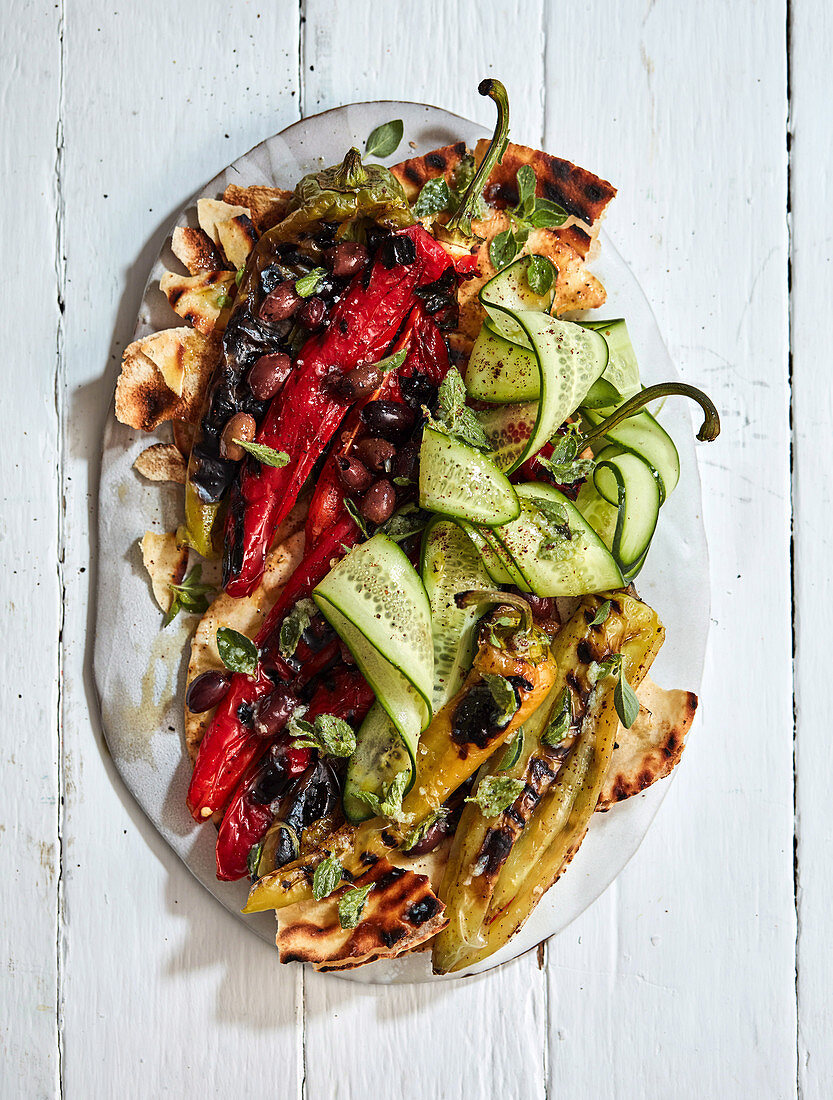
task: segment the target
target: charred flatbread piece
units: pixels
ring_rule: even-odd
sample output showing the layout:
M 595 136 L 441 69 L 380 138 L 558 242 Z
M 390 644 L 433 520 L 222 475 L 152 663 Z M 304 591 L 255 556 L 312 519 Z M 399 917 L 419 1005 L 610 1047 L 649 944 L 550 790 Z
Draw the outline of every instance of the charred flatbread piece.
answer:
M 142 452 L 133 463 L 133 468 L 144 477 L 149 480 L 159 482 L 169 481 L 179 484 L 186 484 L 187 462 L 180 450 L 173 444 L 160 443 L 151 446 Z
M 295 509 L 287 519 L 286 524 L 295 529 L 288 533 L 285 525 L 279 542 L 267 557 L 265 572 L 261 583 L 248 597 L 234 598 L 222 593 L 213 601 L 199 623 L 193 637 L 187 675 L 188 685 L 203 672 L 224 667 L 216 647 L 216 635 L 218 627 L 227 626 L 249 637 L 254 637 L 292 573 L 302 560 L 304 543 L 303 531 L 299 530 L 304 520 Z M 214 710 L 193 714 L 186 706 L 184 720 L 186 747 L 193 765 L 202 738 L 214 715 Z
M 184 276 L 171 272 L 166 272 L 160 281 L 160 288 L 176 313 L 203 334 L 209 334 L 214 328 L 235 280 L 234 272 L 226 270 L 203 271 L 193 276 Z
M 597 811 L 605 811 L 617 803 L 643 791 L 659 779 L 667 777 L 680 760 L 685 744 L 685 737 L 695 715 L 698 701 L 696 695 L 687 691 L 661 689 L 647 676 L 636 693 L 640 703 L 640 712 L 633 726 L 627 730 L 620 726 L 616 736 L 616 745 L 597 806 Z
M 171 247 L 174 254 L 193 276 L 205 271 L 213 271 L 223 267 L 223 262 L 219 252 L 208 235 L 202 229 L 191 227 L 176 227 L 172 233 Z
M 116 387 L 115 404 L 117 418 L 124 424 L 146 431 L 152 431 L 162 422 L 173 419 L 196 423 L 199 418 L 202 401 L 220 352 L 220 341 L 217 333 L 207 336 L 187 327 L 161 331 L 142 338 L 130 344 L 124 352 L 122 370 Z
M 465 142 L 460 141 L 434 150 L 420 157 L 409 158 L 392 167 L 391 172 L 401 183 L 409 203 L 413 204 L 425 183 L 442 175 L 450 186 L 454 185 L 455 172 L 468 151 Z
M 281 962 L 299 961 L 313 963 L 316 969 L 324 971 L 350 969 L 384 958 L 393 958 L 413 949 L 433 937 L 447 924 L 442 903 L 433 892 L 427 876 L 393 865 L 382 856 L 367 871 L 329 897 L 320 901 L 302 902 L 284 909 L 278 914 L 279 929 L 276 939 Z M 338 899 L 350 890 L 373 884 L 356 928 L 342 928 L 338 916 Z
M 582 256 L 586 255 L 598 234 L 601 219 L 606 207 L 616 194 L 616 190 L 609 182 L 570 162 L 538 150 L 510 143 L 507 147 L 500 162 L 491 173 L 484 192 L 486 202 L 499 208 L 514 207 L 518 204 L 517 171 L 522 165 L 528 164 L 535 170 L 537 181 L 536 194 L 558 204 L 577 223 L 580 233 L 568 241 Z M 475 160 L 479 164 L 486 152 L 489 143 L 481 138 L 475 149 Z M 570 227 L 565 225 L 564 230 L 555 230 L 560 234 Z
M 202 198 L 197 201 L 197 219 L 200 226 L 215 245 L 219 245 L 220 241 L 217 227 L 220 222 L 226 221 L 238 215 L 250 216 L 250 211 L 246 207 L 210 198 Z
M 217 223 L 216 228 L 221 248 L 229 265 L 235 269 L 243 268 L 258 239 L 258 234 L 250 218 L 245 214 L 239 214 L 228 219 Z
M 175 534 L 147 531 L 140 542 L 140 547 L 144 564 L 150 578 L 154 597 L 159 607 L 167 614 L 174 596 L 168 585 L 181 583 L 186 571 L 188 559 L 188 549 L 178 543 Z
M 227 187 L 223 197 L 226 203 L 241 206 L 248 209 L 252 222 L 261 234 L 278 223 L 285 217 L 293 192 L 267 186 L 255 185 L 248 187 L 241 187 L 232 184 Z

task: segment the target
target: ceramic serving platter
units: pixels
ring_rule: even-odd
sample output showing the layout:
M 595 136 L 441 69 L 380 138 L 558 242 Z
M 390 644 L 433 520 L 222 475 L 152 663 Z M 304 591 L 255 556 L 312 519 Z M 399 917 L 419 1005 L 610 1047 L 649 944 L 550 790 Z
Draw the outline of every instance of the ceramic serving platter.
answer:
M 239 911 L 247 896 L 246 882 L 222 883 L 215 878 L 213 826 L 195 824 L 184 804 L 191 769 L 183 743 L 182 708 L 190 636 L 197 619 L 182 615 L 163 631 L 137 543 L 146 530 L 174 531 L 181 516 L 181 487 L 148 483 L 132 469 L 133 460 L 157 438 L 124 427 L 111 416 L 105 436 L 100 487 L 98 580 L 94 669 L 106 739 L 120 775 L 150 820 L 192 873 L 229 912 L 265 941 L 274 944 L 275 920 L 271 913 L 244 918 Z M 663 686 L 699 691 L 709 618 L 708 565 L 692 427 L 685 401 L 670 401 L 660 419 L 676 440 L 681 458 L 681 482 L 662 510 L 649 559 L 639 579 L 640 594 L 658 611 L 667 628 L 667 639 L 651 674 Z M 395 117 L 404 120 L 404 142 L 387 164 L 464 138 L 471 147 L 486 132 L 474 123 L 429 105 L 383 101 L 348 105 L 304 120 L 263 142 L 221 172 L 186 204 L 174 224 L 194 224 L 197 197 L 220 197 L 228 183 L 276 185 L 290 190 L 306 172 L 340 161 L 351 144 L 361 148 L 372 128 Z M 546 895 L 520 933 L 501 952 L 465 973 L 477 973 L 514 958 L 565 927 L 607 888 L 638 848 L 669 786 L 665 779 L 643 794 L 595 816 L 582 847 L 563 877 Z M 677 378 L 649 304 L 624 260 L 603 234 L 601 256 L 591 267 L 607 288 L 608 302 L 599 317 L 626 317 L 646 384 Z M 168 247 L 170 237 L 149 274 L 136 326 L 137 337 L 182 323 L 157 287 L 165 269 L 180 270 Z M 430 955 L 424 952 L 342 973 L 341 978 L 367 983 L 455 980 L 431 976 Z

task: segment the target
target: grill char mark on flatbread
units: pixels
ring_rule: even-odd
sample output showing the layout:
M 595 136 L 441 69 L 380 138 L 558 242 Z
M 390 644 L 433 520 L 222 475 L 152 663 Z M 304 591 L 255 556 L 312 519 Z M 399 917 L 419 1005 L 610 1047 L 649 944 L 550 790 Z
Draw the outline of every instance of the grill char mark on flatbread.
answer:
M 201 228 L 191 227 L 176 227 L 172 232 L 171 247 L 173 253 L 186 268 L 191 275 L 197 275 L 203 272 L 216 270 L 224 267 L 223 259 L 209 236 Z
M 449 185 L 453 184 L 455 171 L 467 153 L 466 143 L 461 141 L 434 150 L 422 156 L 408 159 L 394 166 L 391 170 L 402 185 L 409 202 L 413 203 L 426 182 L 443 175 Z
M 436 935 L 447 922 L 442 903 L 433 892 L 427 876 L 405 868 L 393 866 L 386 858 L 380 858 L 353 882 L 345 885 L 327 899 L 287 907 L 278 914 L 279 929 L 276 939 L 281 962 L 311 962 L 320 970 L 348 969 L 382 958 L 392 958 L 412 949 Z M 342 929 L 338 917 L 338 900 L 346 891 L 373 883 L 373 887 L 368 896 L 359 924 L 354 929 Z

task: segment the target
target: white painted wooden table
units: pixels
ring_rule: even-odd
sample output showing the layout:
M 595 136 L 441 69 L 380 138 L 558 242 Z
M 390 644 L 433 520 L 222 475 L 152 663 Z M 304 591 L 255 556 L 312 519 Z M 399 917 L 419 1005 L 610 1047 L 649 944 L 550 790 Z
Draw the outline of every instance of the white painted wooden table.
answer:
M 3 256 L 0 583 L 2 590 L 0 873 L 0 1094 L 4 1097 L 297 1097 L 773 1097 L 830 1095 L 831 873 L 829 686 L 830 390 L 826 332 L 831 290 L 833 144 L 828 73 L 833 17 L 825 0 L 738 0 L 553 3 L 277 1 L 6 2 L 0 51 Z M 700 460 L 712 561 L 712 632 L 702 707 L 679 775 L 640 853 L 610 890 L 559 938 L 497 973 L 441 987 L 367 988 L 277 965 L 273 954 L 212 902 L 153 832 L 114 772 L 101 738 L 89 669 L 89 602 L 99 443 L 121 349 L 129 337 L 146 272 L 172 214 L 189 194 L 233 158 L 301 115 L 361 98 L 423 99 L 492 124 L 476 82 L 491 73 L 510 87 L 515 137 L 574 159 L 619 185 L 606 227 L 642 282 L 684 378 L 707 387 L 723 411 L 724 435 Z

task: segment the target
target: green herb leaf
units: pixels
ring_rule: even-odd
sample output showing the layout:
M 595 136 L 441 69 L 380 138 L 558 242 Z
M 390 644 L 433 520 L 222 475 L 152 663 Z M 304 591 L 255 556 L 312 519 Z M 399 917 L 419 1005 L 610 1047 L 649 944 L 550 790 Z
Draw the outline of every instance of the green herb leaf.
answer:
M 314 600 L 305 598 L 298 601 L 286 616 L 281 625 L 279 635 L 279 649 L 282 656 L 288 658 L 293 656 L 302 635 L 309 625 L 317 610 Z
M 640 707 L 639 701 L 629 685 L 620 664 L 618 682 L 614 692 L 614 705 L 618 716 L 623 726 L 629 729 L 634 723 L 639 715 Z
M 535 201 L 534 209 L 526 220 L 532 228 L 551 228 L 563 225 L 568 216 L 567 212 L 557 204 L 547 199 L 540 198 Z
M 408 349 L 404 348 L 378 361 L 375 365 L 381 374 L 386 374 L 393 370 L 395 370 L 402 366 L 408 354 Z
M 344 500 L 345 509 L 354 521 L 363 535 L 367 538 L 369 533 L 366 522 L 355 504 L 349 497 L 345 497 Z
M 308 747 L 317 749 L 320 753 L 343 758 L 351 756 L 356 748 L 356 739 L 354 730 L 345 720 L 330 714 L 316 715 L 313 723 L 291 716 L 287 726 L 288 733 L 296 739 L 295 743 L 296 747 Z
M 385 158 L 394 152 L 401 142 L 404 131 L 404 125 L 402 119 L 397 119 L 382 124 L 374 129 L 368 137 L 365 148 L 366 155 L 381 158 Z
M 410 780 L 410 768 L 406 768 L 396 774 L 382 798 L 371 791 L 358 789 L 354 792 L 356 796 L 367 803 L 377 816 L 385 816 L 398 821 L 402 817 L 401 806 L 404 792 Z
M 503 757 L 498 767 L 498 771 L 505 771 L 512 767 L 516 764 L 520 757 L 523 745 L 523 731 L 519 728 L 507 746 Z
M 588 625 L 592 626 L 601 625 L 607 620 L 611 610 L 611 601 L 608 599 L 603 602 L 598 609 L 595 615 Z
M 250 877 L 254 880 L 257 878 L 259 865 L 262 853 L 264 842 L 262 841 L 253 845 L 250 849 L 247 856 L 247 867 Z
M 538 461 L 552 476 L 558 484 L 569 485 L 589 477 L 593 472 L 595 465 L 595 461 L 591 459 L 585 460 L 575 460 L 560 464 L 542 455 L 538 455 Z
M 429 815 L 420 822 L 404 837 L 401 850 L 406 853 L 416 846 L 433 826 L 438 821 L 444 818 L 448 812 L 444 807 L 440 807 L 437 811 Z
M 530 199 L 534 202 L 537 183 L 537 178 L 534 168 L 528 164 L 524 164 L 518 170 L 516 176 L 519 199 L 518 204 L 518 209 L 523 209 Z
M 489 257 L 494 268 L 499 271 L 513 260 L 517 254 L 518 248 L 511 230 L 505 230 L 495 236 L 489 246 Z
M 412 503 L 408 503 L 399 509 L 382 525 L 381 529 L 389 538 L 398 543 L 418 532 L 424 530 L 430 518 L 430 514 Z
M 342 880 L 343 866 L 335 855 L 330 854 L 316 867 L 313 878 L 312 889 L 313 897 L 317 900 L 321 900 L 332 894 L 339 886 Z
M 315 294 L 323 279 L 327 274 L 327 270 L 322 267 L 315 267 L 308 274 L 296 280 L 295 285 L 295 290 L 300 297 L 305 298 Z
M 594 686 L 609 676 L 619 674 L 622 659 L 621 654 L 617 653 L 610 656 L 601 662 L 591 662 L 588 671 L 588 681 Z
M 233 442 L 237 444 L 263 465 L 276 468 L 281 468 L 289 463 L 289 457 L 287 453 L 278 451 L 268 446 L 235 438 Z
M 231 304 L 231 299 L 228 294 L 223 291 L 216 299 L 216 303 L 219 309 L 223 309 Z
M 344 929 L 355 928 L 359 923 L 368 896 L 373 887 L 373 882 L 362 888 L 355 888 L 347 892 L 338 901 L 338 913 L 340 925 Z
M 565 687 L 556 700 L 550 720 L 541 738 L 542 743 L 555 748 L 564 738 L 571 728 L 573 719 L 572 708 L 572 696 L 569 688 Z
M 242 267 L 237 270 L 235 277 L 235 284 L 239 287 L 242 281 L 246 268 Z
M 535 254 L 530 257 L 526 274 L 528 285 L 533 292 L 539 295 L 545 294 L 552 286 L 556 273 L 553 263 L 545 256 Z
M 202 566 L 197 563 L 184 578 L 180 584 L 169 584 L 168 586 L 173 595 L 171 605 L 163 620 L 163 628 L 170 624 L 181 610 L 191 613 L 203 614 L 209 607 L 209 596 L 213 597 L 215 590 L 213 586 L 201 582 L 202 572 Z
M 428 180 L 421 189 L 414 206 L 414 212 L 417 217 L 423 218 L 442 212 L 450 210 L 452 205 L 452 198 L 451 191 L 444 177 L 440 176 L 434 179 Z
M 525 787 L 525 780 L 498 776 L 485 776 L 480 782 L 474 795 L 465 799 L 466 803 L 476 803 L 484 816 L 489 818 L 494 817 L 514 802 Z
M 429 424 L 469 445 L 479 449 L 488 449 L 488 441 L 482 426 L 474 413 L 466 404 L 466 389 L 461 374 L 455 367 L 448 371 L 438 390 L 438 404 L 437 419 L 429 418 Z
M 514 686 L 503 676 L 491 673 L 482 673 L 482 677 L 488 686 L 498 711 L 498 716 L 496 720 L 497 727 L 505 727 L 520 707 Z
M 414 483 L 412 479 L 407 477 L 401 476 L 396 476 L 392 478 L 392 483 L 398 487 L 407 487 L 413 485 Z
M 257 647 L 254 642 L 239 632 L 228 627 L 220 627 L 216 633 L 216 641 L 220 657 L 226 667 L 235 672 L 251 675 L 255 672 L 258 662 L 259 656 Z

